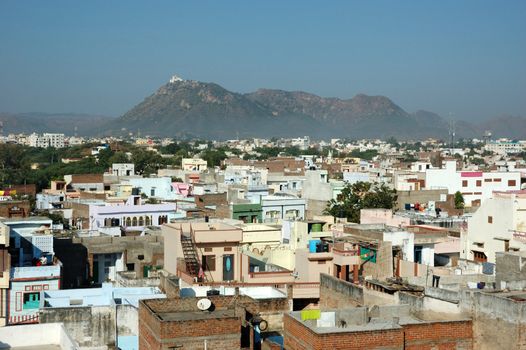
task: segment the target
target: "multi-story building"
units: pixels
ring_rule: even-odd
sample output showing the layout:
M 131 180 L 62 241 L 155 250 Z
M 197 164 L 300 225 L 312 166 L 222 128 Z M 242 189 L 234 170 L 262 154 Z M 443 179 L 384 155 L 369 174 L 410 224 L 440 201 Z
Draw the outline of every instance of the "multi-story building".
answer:
M 182 161 L 182 166 L 181 166 L 184 171 L 192 171 L 201 172 L 206 170 L 207 168 L 207 163 L 205 160 L 197 158 L 183 158 Z
M 491 197 L 493 191 L 516 191 L 521 189 L 521 172 L 494 172 L 472 171 L 456 171 L 456 161 L 447 161 L 444 168 L 440 169 L 427 169 L 425 184 L 427 189 L 436 189 L 447 188 L 449 194 L 453 194 L 458 191 L 462 193 L 466 206 L 480 205 L 481 202 Z
M 9 288 L 7 301 L 0 306 L 0 310 L 5 307 L 5 319 L 9 325 L 15 324 L 38 323 L 38 315 L 41 291 L 60 289 L 61 269 L 61 263 L 54 257 L 53 238 L 49 231 L 52 221 L 46 218 L 30 217 L 32 218 L 12 219 L 4 220 L 3 226 L 8 238 L 13 244 L 9 247 L 11 254 L 11 267 L 9 273 Z
M 515 154 L 520 153 L 526 150 L 526 141 L 522 141 L 498 140 L 499 141 L 494 141 L 487 143 L 484 147 L 485 150 L 500 154 Z
M 28 140 L 30 148 L 31 147 L 45 148 L 49 147 L 58 148 L 63 148 L 65 145 L 65 135 L 58 133 L 45 133 L 41 135 L 34 133 L 28 136 Z
M 121 176 L 131 176 L 135 175 L 135 165 L 132 163 L 116 163 L 112 164 L 112 175 Z
M 248 270 L 248 266 L 242 266 L 242 256 L 240 246 L 243 236 L 240 228 L 219 222 L 200 222 L 196 223 L 167 224 L 162 226 L 165 252 L 165 268 L 168 272 L 179 275 L 183 274 L 192 278 L 200 277 L 209 281 L 241 281 L 242 269 Z
M 10 238 L 8 226 L 0 222 L 0 327 L 5 326 L 7 322 L 7 312 L 6 308 L 7 302 L 7 297 L 9 289 L 10 281 L 10 255 L 8 250 Z
M 477 261 L 496 263 L 496 252 L 518 251 L 522 251 L 526 250 L 526 191 L 514 191 L 510 192 L 495 192 L 492 198 L 486 200 L 468 221 L 467 234 L 464 234 L 461 241 L 462 246 L 461 253 L 464 258 Z
M 292 195 L 280 194 L 276 194 L 263 197 L 261 202 L 262 208 L 262 213 L 263 221 L 267 223 L 275 222 L 279 222 L 283 220 L 300 220 L 305 218 L 306 200 Z

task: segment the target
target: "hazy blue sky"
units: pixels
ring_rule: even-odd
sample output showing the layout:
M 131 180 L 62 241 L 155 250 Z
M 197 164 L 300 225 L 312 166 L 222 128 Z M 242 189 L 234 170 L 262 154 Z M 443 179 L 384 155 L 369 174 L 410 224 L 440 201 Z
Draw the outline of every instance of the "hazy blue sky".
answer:
M 319 95 L 349 98 L 358 93 L 388 96 L 408 111 L 427 109 L 447 116 L 450 111 L 459 119 L 483 119 L 503 113 L 526 116 L 526 1 L 443 0 L 439 1 L 281 1 L 81 1 L 4 1 L 0 1 L 0 112 L 79 112 L 120 115 L 165 83 L 175 73 L 188 79 L 216 82 L 232 91 L 249 92 L 261 87 L 308 91 Z

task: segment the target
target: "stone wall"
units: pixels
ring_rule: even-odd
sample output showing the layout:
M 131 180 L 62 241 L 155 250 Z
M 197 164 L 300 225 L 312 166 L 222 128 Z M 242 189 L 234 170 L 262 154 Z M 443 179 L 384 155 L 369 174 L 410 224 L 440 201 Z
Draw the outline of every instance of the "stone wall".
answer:
M 40 309 L 40 323 L 54 323 L 59 322 L 63 323 L 65 328 L 72 338 L 82 347 L 101 347 L 106 346 L 111 347 L 115 347 L 115 307 L 111 306 L 93 306 L 91 307 L 51 308 L 46 308 Z
M 321 308 L 334 309 L 339 309 L 363 305 L 364 301 L 364 290 L 361 286 L 335 278 L 327 274 L 320 274 L 320 299 L 319 303 Z
M 514 300 L 499 294 L 494 294 L 484 293 L 480 291 L 465 290 L 460 293 L 460 305 L 463 310 L 471 313 L 474 320 L 475 349 L 500 349 L 521 350 L 526 349 L 526 302 Z

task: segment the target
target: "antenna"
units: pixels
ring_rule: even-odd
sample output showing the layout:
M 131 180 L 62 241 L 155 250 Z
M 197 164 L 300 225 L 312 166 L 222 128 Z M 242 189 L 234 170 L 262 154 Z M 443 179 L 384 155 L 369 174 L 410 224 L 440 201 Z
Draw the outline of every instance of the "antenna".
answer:
M 452 116 L 452 115 L 451 111 L 449 114 L 449 122 L 448 131 L 450 144 L 450 148 L 453 148 L 454 146 L 456 130 L 455 129 L 455 121 Z
M 211 300 L 207 298 L 205 298 L 198 300 L 197 305 L 197 306 L 200 310 L 204 311 L 209 310 L 212 304 Z

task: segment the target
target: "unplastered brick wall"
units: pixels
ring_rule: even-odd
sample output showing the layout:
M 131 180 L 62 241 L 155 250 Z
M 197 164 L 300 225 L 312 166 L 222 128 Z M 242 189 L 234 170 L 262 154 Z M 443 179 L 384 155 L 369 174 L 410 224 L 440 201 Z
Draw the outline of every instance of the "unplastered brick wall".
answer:
M 454 349 L 460 349 L 464 350 L 473 349 L 473 330 L 471 321 L 449 321 L 445 322 L 436 322 L 420 324 L 403 325 L 405 336 L 405 349 L 410 350 L 443 349 L 443 350 Z
M 284 320 L 285 329 L 284 333 L 285 341 L 284 345 L 287 350 L 301 350 L 305 349 L 312 350 L 325 350 L 329 349 L 340 350 L 377 349 L 388 350 L 400 350 L 404 348 L 403 332 L 402 328 L 376 331 L 354 332 L 343 332 L 319 334 L 316 333 L 289 315 L 285 315 Z
M 450 349 L 465 350 L 473 349 L 473 339 L 472 324 L 471 320 L 430 322 L 426 323 L 401 325 L 392 329 L 382 329 L 367 331 L 353 332 L 317 333 L 306 326 L 300 321 L 287 314 L 284 317 L 284 326 L 285 348 L 291 350 L 307 349 L 311 350 L 342 349 L 373 349 L 392 350 L 396 349 L 415 350 L 430 350 L 435 349 L 446 350 Z
M 239 349 L 241 336 L 241 317 L 237 316 L 213 318 L 179 321 L 180 320 L 168 321 L 164 321 L 157 317 L 148 305 L 141 301 L 139 308 L 139 348 L 146 350 L 164 349 L 168 347 L 182 346 L 186 349 L 204 349 L 206 340 L 207 348 L 212 349 Z M 176 307 L 177 303 L 161 303 L 160 300 L 150 300 L 158 312 L 184 312 L 184 310 L 175 310 L 181 307 Z M 190 300 L 195 304 L 195 298 L 187 298 Z M 187 303 L 182 303 L 182 307 Z M 195 311 L 191 309 L 187 311 Z

